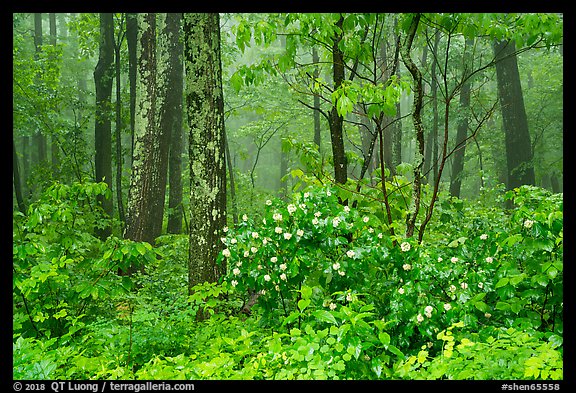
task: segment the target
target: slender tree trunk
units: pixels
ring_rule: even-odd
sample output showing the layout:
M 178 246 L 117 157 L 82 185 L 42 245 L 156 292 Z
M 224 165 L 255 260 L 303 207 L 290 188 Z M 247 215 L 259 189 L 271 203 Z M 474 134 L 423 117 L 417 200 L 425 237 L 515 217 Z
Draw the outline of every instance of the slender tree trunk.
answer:
M 37 164 L 41 167 L 43 167 L 47 160 L 46 138 L 43 134 L 39 128 L 34 135 L 34 141 L 36 146 L 37 152 Z M 36 59 L 38 60 L 42 45 L 43 45 L 42 20 L 42 13 L 34 13 L 34 39 Z M 41 83 L 38 79 L 37 84 Z
M 59 171 L 60 163 L 59 147 L 57 134 L 51 134 L 51 160 L 53 172 L 55 174 Z M 57 43 L 57 37 L 56 14 L 54 13 L 49 13 L 49 21 L 50 41 L 50 45 L 55 47 Z M 58 108 L 53 108 L 56 110 Z
M 115 72 L 116 92 L 115 115 L 116 113 L 115 126 L 116 165 L 116 187 L 117 205 L 121 227 L 122 232 L 125 224 L 125 217 L 122 188 L 122 178 L 123 160 L 121 135 L 122 129 L 122 122 L 121 79 L 121 66 L 120 61 L 121 57 L 120 52 L 123 39 L 123 33 L 120 32 L 119 37 L 114 44 L 115 56 Z M 121 31 L 125 26 L 120 26 Z
M 413 204 L 407 218 L 406 238 L 412 237 L 415 229 L 416 221 L 420 206 L 421 177 L 421 173 L 424 157 L 424 134 L 421 116 L 421 112 L 423 99 L 422 80 L 421 72 L 411 58 L 410 53 L 412 45 L 414 39 L 421 15 L 417 13 L 412 20 L 406 40 L 402 48 L 402 58 L 414 81 L 414 93 L 413 114 L 412 114 L 414 126 L 416 133 L 417 149 L 414 168 L 413 191 Z
M 467 69 L 471 64 L 470 51 L 473 44 L 473 40 L 467 38 L 463 62 L 464 67 L 463 76 L 464 82 L 461 87 L 460 94 L 459 120 L 457 128 L 456 143 L 457 149 L 454 154 L 452 165 L 452 170 L 450 188 L 450 192 L 452 196 L 460 197 L 460 193 L 463 173 L 466 144 L 466 139 L 468 131 L 469 120 L 470 102 L 471 88 L 469 79 L 467 79 Z
M 182 199 L 182 163 L 183 141 L 183 130 L 182 126 L 183 114 L 183 47 L 180 41 L 173 41 L 171 46 L 170 61 L 173 65 L 170 79 L 171 83 L 169 104 L 174 107 L 172 130 L 170 141 L 169 166 L 169 199 L 168 206 L 169 210 L 167 228 L 167 233 L 182 233 L 182 227 L 183 212 Z M 182 15 L 180 14 L 173 15 L 169 14 L 168 19 L 179 26 L 177 38 L 180 36 L 179 31 L 181 25 Z
M 280 157 L 279 180 L 280 198 L 287 200 L 288 196 L 288 187 L 287 180 L 283 181 L 288 172 L 288 154 L 282 148 L 282 140 L 286 136 L 282 133 L 279 139 L 280 141 Z
M 345 153 L 343 134 L 343 117 L 338 114 L 336 106 L 333 106 L 329 114 L 329 119 L 332 148 L 335 179 L 337 183 L 344 184 L 347 182 L 347 161 Z M 332 53 L 334 90 L 338 89 L 342 83 L 345 77 L 344 70 L 344 57 L 343 53 L 339 47 L 339 44 L 342 39 L 342 33 L 340 32 L 333 37 Z M 343 19 L 342 15 L 336 25 L 342 32 Z
M 112 13 L 100 13 L 100 42 L 99 59 L 94 72 L 94 77 L 96 92 L 95 142 L 95 178 L 96 182 L 105 182 L 112 191 L 112 169 L 111 154 L 112 150 L 111 121 L 110 116 L 111 104 L 112 86 L 114 71 L 113 67 L 114 55 L 114 26 Z M 111 217 L 113 213 L 113 200 L 100 195 L 96 198 L 106 214 Z M 109 225 L 105 227 L 97 230 L 98 236 L 103 239 L 107 238 L 111 233 L 112 229 Z
M 191 209 L 189 263 L 189 294 L 195 285 L 206 281 L 214 283 L 225 271 L 226 266 L 216 266 L 216 259 L 223 245 L 220 240 L 226 221 L 226 179 L 224 146 L 225 131 L 220 44 L 220 32 L 219 17 L 218 13 L 202 14 L 184 14 L 184 54 L 186 74 L 186 90 L 185 98 L 188 122 L 190 130 L 189 146 L 191 187 L 190 205 Z
M 27 184 L 27 180 L 30 173 L 30 137 L 28 136 L 21 137 L 22 153 L 22 171 L 21 175 L 22 183 L 22 191 L 27 201 L 30 196 L 29 194 L 30 190 Z
M 494 47 L 498 92 L 503 121 L 505 136 L 507 167 L 507 188 L 511 190 L 522 185 L 535 185 L 535 176 L 532 158 L 531 142 L 520 79 L 514 41 L 504 41 L 494 41 Z
M 313 100 L 313 105 L 314 109 L 313 113 L 314 131 L 314 141 L 318 148 L 319 152 L 321 152 L 321 135 L 320 112 L 320 97 L 315 93 Z M 316 47 L 313 47 L 312 52 L 312 61 L 315 65 L 319 63 L 319 56 Z M 313 74 L 313 78 L 318 78 L 320 70 L 318 66 L 315 66 Z
M 132 162 L 134 151 L 136 104 L 136 89 L 137 67 L 137 46 L 138 34 L 137 13 L 126 13 L 126 36 L 128 51 L 128 63 L 129 85 L 130 97 L 129 101 L 130 111 L 130 124 L 131 146 L 131 152 L 130 156 L 131 160 L 130 166 L 132 166 Z
M 234 172 L 234 168 L 230 152 L 227 134 L 225 131 L 225 150 L 226 160 L 228 167 L 229 184 L 230 190 L 231 208 L 233 220 L 233 223 L 236 224 L 238 223 L 238 216 L 236 198 L 235 179 Z
M 16 200 L 19 211 L 25 214 L 26 213 L 26 209 L 23 198 L 22 189 L 19 170 L 19 166 L 16 148 L 14 140 L 13 141 L 13 183 Z

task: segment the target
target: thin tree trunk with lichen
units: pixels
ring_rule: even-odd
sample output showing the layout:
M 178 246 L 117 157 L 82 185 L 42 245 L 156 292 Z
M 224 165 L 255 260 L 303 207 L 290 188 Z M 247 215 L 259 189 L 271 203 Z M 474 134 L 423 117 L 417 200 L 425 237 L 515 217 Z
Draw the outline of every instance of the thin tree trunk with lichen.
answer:
M 189 294 L 193 293 L 193 287 L 197 284 L 205 282 L 214 282 L 225 272 L 225 266 L 219 267 L 216 263 L 216 259 L 222 248 L 221 238 L 226 221 L 226 181 L 225 158 L 225 132 L 220 45 L 220 34 L 219 15 L 215 13 L 200 14 L 196 13 L 186 13 L 183 18 L 184 32 L 185 102 L 190 133 L 189 146 L 191 186 L 190 199 L 190 233 L 188 270 L 189 274 Z
M 407 218 L 407 225 L 405 237 L 412 237 L 415 229 L 417 216 L 420 208 L 421 186 L 421 174 L 424 158 L 424 134 L 421 116 L 421 112 L 423 100 L 422 75 L 418 68 L 411 58 L 410 53 L 413 41 L 420 19 L 421 14 L 415 14 L 411 22 L 406 40 L 401 49 L 402 58 L 405 65 L 411 74 L 414 81 L 414 96 L 412 117 L 416 133 L 417 149 L 414 168 L 413 193 L 413 204 Z

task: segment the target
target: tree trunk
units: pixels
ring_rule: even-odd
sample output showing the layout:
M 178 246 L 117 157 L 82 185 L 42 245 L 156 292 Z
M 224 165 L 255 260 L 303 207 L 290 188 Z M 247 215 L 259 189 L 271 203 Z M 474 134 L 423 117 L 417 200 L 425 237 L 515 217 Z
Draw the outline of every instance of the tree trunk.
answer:
M 436 30 L 432 52 L 431 81 L 432 113 L 433 111 L 432 129 L 428 139 L 425 155 L 425 166 L 424 173 L 428 174 L 427 177 L 429 183 L 434 183 L 438 175 L 438 130 L 439 126 L 438 103 L 438 80 L 437 78 L 438 64 L 437 60 L 438 46 L 440 39 L 440 30 Z
M 19 211 L 25 214 L 26 210 L 23 198 L 22 189 L 19 170 L 18 157 L 17 158 L 16 147 L 13 139 L 13 182 L 16 199 L 17 204 Z
M 121 139 L 122 125 L 121 111 L 122 107 L 121 94 L 121 66 L 120 61 L 121 57 L 120 53 L 123 39 L 122 33 L 120 33 L 120 37 L 114 42 L 115 60 L 116 103 L 115 104 L 115 112 L 116 116 L 115 121 L 115 136 L 116 158 L 116 185 L 117 207 L 122 230 L 124 229 L 125 221 L 125 217 L 122 188 L 122 172 L 123 166 L 122 143 Z M 119 29 L 123 29 L 122 25 Z
M 96 182 L 105 182 L 110 190 L 112 189 L 112 165 L 111 158 L 112 146 L 110 110 L 111 106 L 112 84 L 114 72 L 113 66 L 114 56 L 114 26 L 112 13 L 100 13 L 100 32 L 99 59 L 94 72 L 94 76 L 96 96 L 95 139 L 95 178 Z M 102 194 L 96 198 L 106 214 L 112 217 L 113 209 L 113 202 L 111 198 L 105 198 Z M 97 230 L 98 236 L 103 239 L 107 238 L 111 233 L 112 228 L 109 226 Z
M 136 116 L 136 87 L 137 65 L 137 46 L 138 34 L 137 13 L 126 13 L 126 36 L 128 51 L 128 63 L 129 85 L 130 97 L 129 101 L 130 111 L 130 124 L 131 146 L 131 152 L 130 156 L 131 160 L 130 166 L 132 166 L 132 160 L 134 152 L 135 116 Z
M 314 142 L 318 147 L 318 151 L 321 152 L 321 135 L 320 112 L 320 98 L 316 93 L 313 98 L 313 105 L 314 109 L 313 113 L 314 131 Z M 319 56 L 316 47 L 313 47 L 312 52 L 312 61 L 315 65 L 319 63 Z M 318 79 L 320 71 L 318 65 L 314 69 L 313 77 Z
M 220 44 L 220 32 L 219 17 L 218 13 L 202 14 L 191 13 L 184 15 L 184 54 L 186 74 L 186 89 L 185 99 L 190 132 L 189 143 L 191 187 L 190 204 L 191 212 L 189 262 L 189 293 L 193 293 L 193 288 L 196 284 L 204 282 L 215 282 L 225 270 L 225 266 L 220 267 L 216 266 L 216 258 L 222 248 L 221 238 L 226 221 L 226 179 L 224 146 L 225 131 Z
M 46 137 L 42 133 L 40 129 L 37 129 L 33 139 L 35 143 L 37 151 L 37 162 L 36 162 L 39 167 L 43 167 L 47 160 Z M 36 60 L 39 60 L 39 56 L 43 42 L 42 31 L 42 13 L 34 13 L 34 40 L 35 48 Z M 38 79 L 37 82 L 39 84 L 41 83 Z
M 532 158 L 531 142 L 521 86 L 514 41 L 494 41 L 494 47 L 499 101 L 500 101 L 505 137 L 507 168 L 507 189 L 511 190 L 522 185 L 535 185 L 535 176 Z
M 466 139 L 468 131 L 469 120 L 470 102 L 471 88 L 469 79 L 467 79 L 467 70 L 471 64 L 471 60 L 470 51 L 474 41 L 471 39 L 467 39 L 463 57 L 463 68 L 464 66 L 463 77 L 464 81 L 461 87 L 460 94 L 459 120 L 458 122 L 456 140 L 456 149 L 452 164 L 452 168 L 450 188 L 450 194 L 456 197 L 460 197 L 461 186 L 464 166 L 464 162 L 466 146 Z
M 343 117 L 338 114 L 336 106 L 333 106 L 329 114 L 329 121 L 332 146 L 334 173 L 336 183 L 345 184 L 347 181 L 347 162 L 345 152 L 343 134 Z M 333 38 L 332 53 L 334 90 L 338 89 L 342 83 L 345 77 L 344 72 L 344 56 L 342 51 L 339 47 L 339 44 L 342 39 L 342 32 L 339 32 Z M 344 19 L 342 15 L 335 25 L 342 31 L 342 27 Z
M 168 66 L 166 46 L 162 42 L 159 52 L 160 59 L 167 59 L 161 64 L 157 63 L 156 50 L 156 13 L 143 13 L 138 15 L 138 43 L 137 52 L 138 62 L 137 77 L 134 151 L 132 172 L 127 209 L 126 226 L 123 237 L 137 241 L 143 241 L 154 244 L 156 238 L 161 234 L 165 192 L 168 155 L 168 142 L 165 136 L 166 128 L 162 126 L 164 115 L 164 92 L 166 88 L 163 73 L 159 72 L 158 66 Z M 166 33 L 164 28 L 165 13 L 159 18 L 163 37 Z
M 183 140 L 183 130 L 182 126 L 183 116 L 183 47 L 179 40 L 175 40 L 179 37 L 179 29 L 181 24 L 182 14 L 168 14 L 167 20 L 172 24 L 177 24 L 178 28 L 177 34 L 172 36 L 170 58 L 172 65 L 169 84 L 169 94 L 166 104 L 173 107 L 173 121 L 171 131 L 169 159 L 169 197 L 168 206 L 169 210 L 167 228 L 167 233 L 182 233 L 182 227 L 183 212 L 182 199 L 182 162 Z
M 51 134 L 51 161 L 52 165 L 53 173 L 57 173 L 59 169 L 60 163 L 59 147 L 57 134 Z M 49 13 L 49 21 L 50 41 L 50 45 L 55 47 L 57 43 L 56 13 Z M 58 108 L 53 108 L 56 110 Z

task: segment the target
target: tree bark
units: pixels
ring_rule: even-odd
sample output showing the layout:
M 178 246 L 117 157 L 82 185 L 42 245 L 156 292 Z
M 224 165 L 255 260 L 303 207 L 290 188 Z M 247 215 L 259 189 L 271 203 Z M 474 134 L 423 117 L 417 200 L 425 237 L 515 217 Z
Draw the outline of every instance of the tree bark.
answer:
M 128 51 L 128 63 L 129 85 L 130 97 L 129 101 L 130 111 L 130 124 L 131 146 L 131 152 L 130 156 L 131 160 L 130 166 L 132 166 L 132 159 L 134 152 L 135 116 L 136 116 L 136 88 L 137 66 L 137 46 L 138 34 L 137 13 L 126 13 L 126 36 Z
M 122 230 L 124 229 L 125 221 L 125 215 L 122 188 L 122 173 L 123 165 L 122 142 L 121 138 L 122 124 L 121 77 L 121 66 L 120 62 L 121 56 L 121 52 L 120 54 L 123 38 L 123 33 L 120 31 L 118 39 L 114 42 L 115 60 L 114 64 L 115 68 L 116 95 L 115 110 L 116 117 L 115 120 L 115 136 L 116 158 L 116 187 L 117 207 Z M 125 26 L 120 26 L 121 31 Z
M 225 270 L 225 266 L 220 267 L 216 266 L 216 259 L 223 245 L 220 240 L 226 221 L 226 201 L 225 140 L 225 131 L 220 43 L 220 32 L 219 17 L 218 13 L 202 14 L 184 14 L 184 53 L 186 76 L 185 101 L 190 132 L 189 143 L 191 187 L 190 202 L 191 215 L 189 261 L 188 265 L 189 277 L 189 293 L 193 293 L 193 288 L 196 284 L 204 282 L 215 282 Z
M 42 133 L 40 129 L 37 129 L 33 139 L 35 143 L 37 151 L 37 160 L 36 164 L 41 167 L 45 164 L 47 160 L 46 137 Z M 35 56 L 36 60 L 39 60 L 39 55 L 43 44 L 42 21 L 42 13 L 34 13 L 34 34 Z M 36 82 L 39 84 L 41 83 L 38 79 Z
M 112 169 L 111 154 L 112 150 L 111 121 L 110 117 L 112 88 L 113 77 L 114 45 L 114 26 L 112 13 L 100 13 L 100 32 L 99 59 L 94 72 L 94 76 L 96 95 L 95 138 L 95 178 L 96 182 L 105 182 L 112 191 Z M 111 198 L 105 198 L 102 194 L 96 197 L 99 204 L 107 215 L 112 216 L 113 212 L 113 202 Z M 107 238 L 112 232 L 111 225 L 97 230 L 98 236 L 103 239 Z
M 334 174 L 336 183 L 345 184 L 347 181 L 347 161 L 345 153 L 343 134 L 343 117 L 338 114 L 336 106 L 333 106 L 329 114 L 329 121 L 332 147 Z M 333 78 L 334 90 L 338 89 L 344 80 L 345 76 L 344 71 L 344 56 L 342 51 L 339 47 L 342 37 L 342 27 L 344 19 L 342 15 L 335 25 L 340 29 L 340 33 L 335 34 L 333 38 L 332 52 L 333 72 Z
M 535 176 L 532 158 L 531 142 L 520 79 L 514 41 L 504 41 L 494 41 L 494 50 L 496 67 L 498 94 L 501 108 L 505 138 L 507 166 L 507 189 L 511 190 L 522 185 L 535 185 Z
M 168 206 L 169 210 L 167 228 L 168 233 L 182 233 L 183 206 L 182 203 L 183 198 L 182 191 L 182 163 L 183 141 L 183 130 L 182 126 L 183 116 L 183 85 L 184 81 L 183 76 L 183 46 L 179 40 L 172 42 L 171 46 L 170 61 L 173 65 L 170 78 L 172 86 L 169 100 L 174 108 L 173 121 L 171 132 L 169 159 L 169 199 Z M 178 24 L 178 35 L 175 37 L 180 37 L 180 29 L 182 21 L 182 13 L 177 14 L 169 14 L 168 17 L 172 23 Z

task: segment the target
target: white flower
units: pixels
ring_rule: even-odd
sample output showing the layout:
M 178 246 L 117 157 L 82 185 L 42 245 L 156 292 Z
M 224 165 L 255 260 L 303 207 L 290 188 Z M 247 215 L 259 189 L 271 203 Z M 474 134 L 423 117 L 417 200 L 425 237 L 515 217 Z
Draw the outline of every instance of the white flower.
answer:
M 429 305 L 425 309 L 425 315 L 429 318 L 431 318 L 433 309 L 433 307 Z
M 242 217 L 242 218 L 243 221 L 247 221 L 248 219 L 247 215 L 245 213 Z
M 480 283 L 479 281 L 478 286 L 481 290 L 483 287 L 483 283 L 481 282 Z
M 344 276 L 345 274 L 346 273 L 342 270 L 338 270 L 338 274 L 341 276 Z
M 353 300 L 352 294 L 350 293 L 349 292 L 346 296 L 346 300 L 350 302 L 351 301 Z
M 446 311 L 448 311 L 452 308 L 451 305 L 452 304 L 446 303 L 445 302 L 444 306 L 443 306 Z
M 334 303 L 330 303 L 329 306 L 330 310 L 332 310 L 336 309 L 337 305 Z
M 290 214 L 294 213 L 297 209 L 295 205 L 293 204 L 289 204 L 287 207 L 287 209 L 289 213 Z
M 272 263 L 276 263 L 278 259 L 276 258 L 278 257 L 274 256 L 270 258 L 270 260 Z
M 405 292 L 404 288 L 399 288 L 398 291 L 399 294 L 404 294 Z
M 418 323 L 421 323 L 424 319 L 422 315 L 420 314 L 418 314 L 416 318 Z
M 251 252 L 253 253 L 255 253 L 259 250 L 255 247 L 251 247 Z
M 493 262 L 493 258 L 491 257 L 486 257 L 486 259 L 485 259 L 487 263 L 491 263 Z
M 239 275 L 240 274 L 240 270 L 238 268 L 234 268 L 233 270 L 233 274 L 235 275 Z
M 321 216 L 321 212 L 315 212 L 314 215 L 316 218 L 320 217 Z
M 314 225 L 318 225 L 319 224 L 319 220 L 316 218 L 315 217 L 312 221 L 313 226 Z
M 348 250 L 346 253 L 348 257 L 353 258 L 355 256 L 355 252 L 352 250 Z
M 492 315 L 489 313 L 485 313 L 485 317 L 488 318 L 490 318 Z
M 240 261 L 239 260 L 236 264 L 236 266 L 241 267 L 242 266 L 242 262 Z
M 262 295 L 265 295 L 266 294 L 266 290 L 264 289 L 263 289 L 258 292 Z
M 275 233 L 280 234 L 282 233 L 282 228 L 280 227 L 276 227 L 275 229 Z
M 232 238 L 230 241 L 231 244 L 236 244 L 237 243 L 237 239 L 236 238 Z
M 348 206 L 344 206 L 344 211 L 348 213 L 349 211 L 350 213 L 350 207 Z
M 332 221 L 332 223 L 333 227 L 337 227 L 340 222 L 340 221 L 339 217 L 334 217 Z
M 296 232 L 297 235 L 301 237 L 304 235 L 304 231 L 302 229 L 298 229 Z
M 378 233 L 377 237 L 380 239 L 384 238 L 383 237 L 383 234 L 382 233 Z
M 220 239 L 223 244 L 226 244 L 227 243 L 227 239 L 225 237 L 221 237 Z
M 256 232 L 252 232 L 252 234 L 251 234 L 254 239 L 257 239 L 259 236 L 260 235 Z
M 270 200 L 266 200 L 265 204 L 269 206 L 272 205 L 272 201 Z
M 275 285 L 275 289 L 278 291 L 280 291 L 280 289 L 279 285 Z
M 228 228 L 229 229 L 226 225 L 223 229 L 223 232 L 228 232 Z
M 304 211 L 306 211 L 306 205 L 304 203 L 300 203 L 302 204 L 299 204 L 299 207 Z
M 437 261 L 440 262 L 444 261 L 443 260 L 443 258 L 442 257 L 438 257 Z
M 466 289 L 468 288 L 468 284 L 466 283 L 461 283 L 461 285 L 462 289 Z
M 533 220 L 525 220 L 524 225 L 525 228 L 529 229 L 533 226 L 534 222 Z
M 229 258 L 231 254 L 229 249 L 227 248 L 222 251 L 222 252 L 224 256 L 228 258 L 228 256 Z
M 234 288 L 238 283 L 236 280 L 232 280 L 231 283 L 231 284 Z
M 375 232 L 374 231 L 374 230 L 371 226 L 369 229 L 368 227 L 368 232 L 371 233 Z
M 401 245 L 401 249 L 404 253 L 405 252 L 409 251 L 411 247 L 410 243 L 406 242 L 403 242 Z
M 282 220 L 282 214 L 278 213 L 274 213 L 273 215 L 273 219 L 274 221 L 278 221 Z
M 264 274 L 264 280 L 268 282 L 268 281 L 272 280 L 271 279 L 270 275 L 266 274 L 265 276 Z
M 332 267 L 334 270 L 338 270 L 340 268 L 340 264 L 337 262 L 333 264 Z
M 262 270 L 263 266 L 262 268 L 262 265 L 258 264 L 260 265 L 257 265 L 257 269 L 260 270 Z
M 326 194 L 327 196 L 331 196 L 332 195 L 330 191 L 328 190 L 327 189 Z
M 265 226 L 267 223 L 266 219 L 264 217 L 262 221 Z
M 402 268 L 407 271 L 412 269 L 412 266 L 409 264 L 403 264 Z
M 292 236 L 292 234 L 290 233 L 284 233 L 284 235 L 283 235 L 285 239 L 286 240 L 290 240 Z
M 262 244 L 265 245 L 268 243 L 268 239 L 267 238 L 263 238 L 262 240 Z
M 243 257 L 249 257 L 249 255 L 250 255 L 248 250 L 246 250 L 243 255 L 245 256 Z
M 280 264 L 279 268 L 283 271 L 285 271 L 287 269 L 287 265 L 285 264 Z
M 456 257 L 452 257 L 451 260 L 452 263 L 455 263 L 459 261 L 460 260 Z
M 280 279 L 286 281 L 287 279 L 287 277 L 285 273 L 281 273 L 283 274 L 280 274 Z
M 480 234 L 480 239 L 482 240 L 486 240 L 488 236 L 486 235 L 488 234 L 482 234 L 481 236 Z
M 449 288 L 449 289 L 451 292 L 455 292 L 456 291 L 456 287 L 455 285 L 451 285 Z
M 308 193 L 310 192 L 305 192 L 303 195 L 304 198 L 308 198 L 310 194 Z
M 363 220 L 364 223 L 368 223 L 369 219 L 369 217 L 365 216 L 364 216 L 362 220 Z

